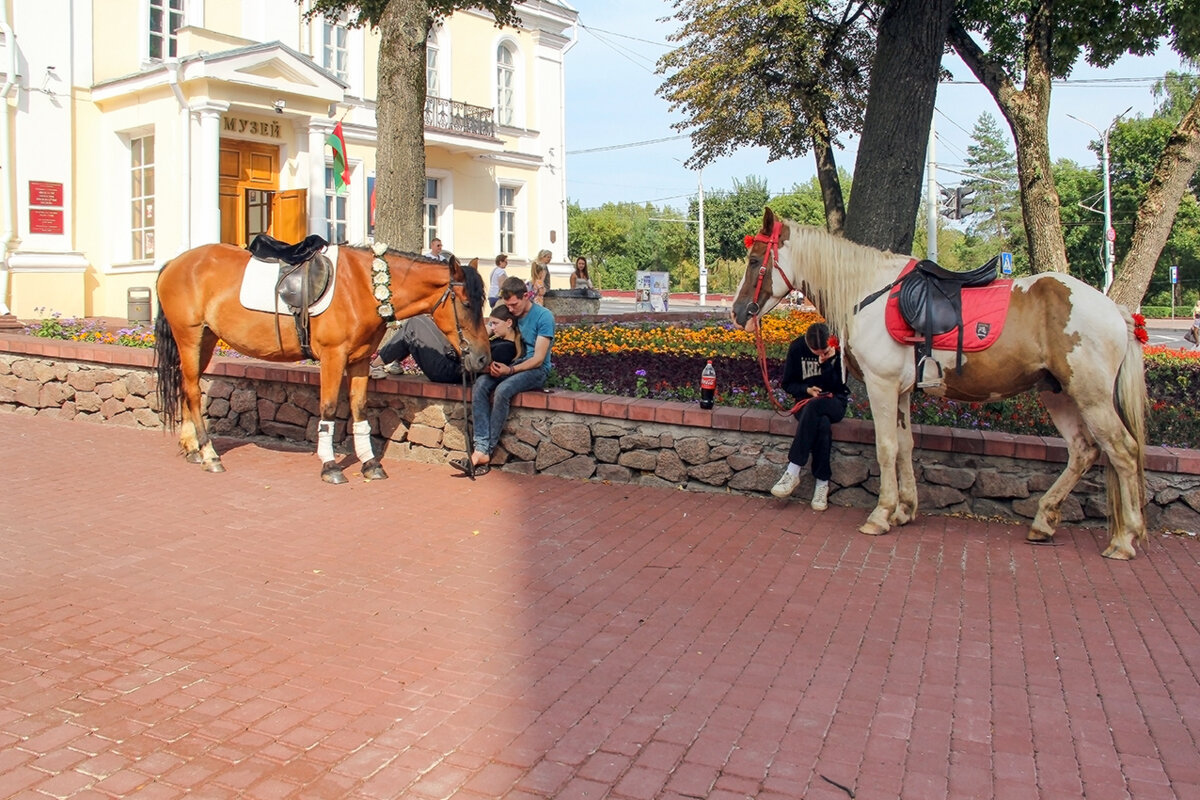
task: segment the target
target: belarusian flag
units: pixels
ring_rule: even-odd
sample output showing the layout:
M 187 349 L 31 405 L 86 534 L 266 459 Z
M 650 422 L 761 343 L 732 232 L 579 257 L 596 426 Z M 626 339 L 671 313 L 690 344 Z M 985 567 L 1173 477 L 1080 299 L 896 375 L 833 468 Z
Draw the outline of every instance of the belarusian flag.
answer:
M 336 125 L 332 133 L 327 136 L 327 142 L 333 151 L 333 166 L 335 190 L 336 194 L 344 194 L 350 182 L 350 174 L 347 163 L 346 152 L 346 146 L 340 120 Z

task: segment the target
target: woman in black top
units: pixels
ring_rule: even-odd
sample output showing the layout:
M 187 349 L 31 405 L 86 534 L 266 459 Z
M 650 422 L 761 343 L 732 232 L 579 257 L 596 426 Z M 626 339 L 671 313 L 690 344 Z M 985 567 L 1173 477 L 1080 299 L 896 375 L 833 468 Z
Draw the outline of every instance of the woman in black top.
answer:
M 503 364 L 510 365 L 523 354 L 523 344 L 515 320 L 505 305 L 498 305 L 493 308 L 487 321 L 490 338 L 492 361 Z
M 849 400 L 849 390 L 843 378 L 841 356 L 827 326 L 818 322 L 790 344 L 781 381 L 782 388 L 804 404 L 795 414 L 798 422 L 789 454 L 789 465 L 771 491 L 774 496 L 782 498 L 789 497 L 799 483 L 801 469 L 812 455 L 812 472 L 816 481 L 812 503 L 813 510 L 821 511 L 827 509 L 828 483 L 831 477 L 832 425 L 844 418 Z

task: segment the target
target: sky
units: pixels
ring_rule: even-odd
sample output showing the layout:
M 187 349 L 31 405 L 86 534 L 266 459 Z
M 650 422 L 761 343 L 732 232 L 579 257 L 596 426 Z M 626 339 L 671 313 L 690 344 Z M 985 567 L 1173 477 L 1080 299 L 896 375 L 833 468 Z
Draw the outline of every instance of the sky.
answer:
M 807 183 L 815 173 L 812 155 L 769 163 L 763 148 L 746 148 L 706 166 L 700 174 L 682 166 L 692 153 L 690 141 L 670 126 L 684 115 L 669 112 L 669 103 L 655 93 L 663 79 L 655 73 L 655 61 L 671 48 L 667 37 L 678 27 L 674 20 L 658 21 L 672 13 L 671 0 L 567 0 L 579 13 L 578 37 L 565 56 L 566 94 L 567 195 L 586 209 L 610 202 L 647 202 L 684 210 L 702 178 L 705 192 L 733 189 L 733 182 L 752 175 L 765 178 L 771 193 L 783 193 L 797 183 Z M 1129 117 L 1152 115 L 1155 103 L 1150 88 L 1167 70 L 1188 71 L 1167 46 L 1149 58 L 1125 57 L 1105 71 L 1079 65 L 1067 83 L 1056 83 L 1051 93 L 1050 132 L 1051 159 L 1068 158 L 1087 168 L 1100 162 L 1087 145 L 1100 137 L 1092 127 L 1068 117 L 1070 113 L 1102 130 L 1127 108 Z M 937 137 L 936 162 L 950 169 L 962 168 L 975 124 L 981 113 L 989 112 L 1007 134 L 1008 128 L 990 95 L 955 56 L 947 55 L 942 63 L 954 76 L 954 82 L 939 85 L 934 121 Z M 843 139 L 845 149 L 835 152 L 839 165 L 852 173 L 857 140 Z M 948 171 L 938 172 L 941 186 L 956 186 L 963 178 Z M 642 142 L 657 142 L 632 148 L 619 146 Z

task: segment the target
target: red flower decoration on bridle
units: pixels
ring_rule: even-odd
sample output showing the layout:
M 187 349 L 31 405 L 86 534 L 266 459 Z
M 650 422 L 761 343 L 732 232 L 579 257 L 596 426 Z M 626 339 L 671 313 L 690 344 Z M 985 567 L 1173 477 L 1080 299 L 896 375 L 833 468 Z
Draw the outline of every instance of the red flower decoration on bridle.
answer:
M 827 342 L 827 347 L 832 348 L 836 350 L 840 344 L 836 336 L 831 335 Z
M 749 250 L 755 240 L 755 236 L 752 234 L 747 234 L 744 238 L 744 243 L 746 248 Z

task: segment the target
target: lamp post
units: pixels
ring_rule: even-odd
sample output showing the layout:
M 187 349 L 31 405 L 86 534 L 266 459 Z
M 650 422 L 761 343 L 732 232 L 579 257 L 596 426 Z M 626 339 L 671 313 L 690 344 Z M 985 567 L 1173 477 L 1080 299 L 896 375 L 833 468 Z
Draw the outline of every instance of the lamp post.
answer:
M 697 171 L 698 177 L 698 234 L 699 256 L 699 306 L 706 306 L 707 284 L 708 275 L 706 263 L 704 195 L 702 169 Z M 684 161 L 680 158 L 672 157 L 677 162 L 684 166 Z M 692 223 L 688 219 L 688 224 Z
M 1113 281 L 1115 229 L 1112 224 L 1110 171 L 1109 166 L 1109 136 L 1119 119 L 1131 110 L 1132 106 L 1115 117 L 1107 128 L 1102 130 L 1092 123 L 1070 114 L 1067 116 L 1090 127 L 1100 135 L 1102 147 L 1102 169 L 1104 200 L 1104 261 L 1105 277 L 1103 290 L 1106 295 Z

